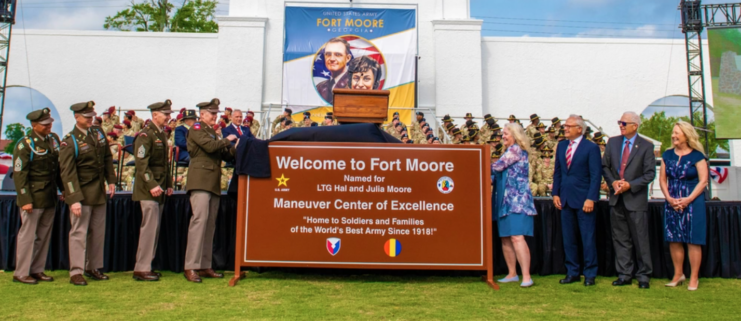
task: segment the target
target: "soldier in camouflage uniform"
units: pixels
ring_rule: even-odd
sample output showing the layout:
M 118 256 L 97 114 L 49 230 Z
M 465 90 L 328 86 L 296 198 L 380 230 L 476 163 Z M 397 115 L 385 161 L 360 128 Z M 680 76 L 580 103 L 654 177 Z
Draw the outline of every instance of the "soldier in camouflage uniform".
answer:
M 531 114 L 530 119 L 531 123 L 525 128 L 525 132 L 529 138 L 534 139 L 534 135 L 538 132 L 537 126 L 539 123 L 539 116 L 536 114 Z
M 274 135 L 278 133 L 282 127 L 284 120 L 290 117 L 292 113 L 292 109 L 290 108 L 285 108 L 281 115 L 277 116 L 273 121 L 271 125 L 271 131 Z
M 467 136 L 468 134 L 468 123 L 469 121 L 473 122 L 473 118 L 472 113 L 466 113 L 466 116 L 464 117 L 464 121 L 462 125 L 461 125 L 459 129 L 460 129 L 461 133 L 463 136 Z
M 452 132 L 451 144 L 458 145 L 458 144 L 462 144 L 462 141 L 463 137 L 461 132 L 459 128 L 454 128 L 453 127 Z
M 558 142 L 556 138 L 556 129 L 552 126 L 546 130 L 546 135 L 547 139 L 545 144 L 548 147 L 552 150 L 555 150 L 555 148 Z
M 250 132 L 254 135 L 252 136 L 258 137 L 258 134 L 260 130 L 261 126 L 260 122 L 255 118 L 255 115 L 253 111 L 248 110 L 247 112 L 247 116 L 252 117 L 252 121 L 250 123 Z
M 553 117 L 551 121 L 551 127 L 553 127 L 554 128 L 556 133 L 562 128 L 561 125 L 561 120 L 557 117 Z
M 554 167 L 555 163 L 552 157 L 552 150 L 547 146 L 542 149 L 541 159 L 536 170 L 534 179 L 534 183 L 536 183 L 536 192 L 533 196 L 539 196 L 543 197 L 547 196 L 549 191 L 552 186 L 553 182 Z
M 519 122 L 516 116 L 512 114 L 510 116 L 509 114 L 508 121 L 510 123 L 517 123 L 515 122 L 519 123 Z
M 63 191 L 64 187 L 60 178 L 59 161 L 60 139 L 55 133 L 51 132 L 53 119 L 49 107 L 28 113 L 26 118 L 31 122 L 31 131 L 18 141 L 13 153 L 13 179 L 17 194 L 16 199 L 22 224 L 16 239 L 16 267 L 13 277 L 13 281 L 25 284 L 36 284 L 40 281 L 53 281 L 52 277 L 46 276 L 44 272 L 56 207 L 58 203 L 57 190 Z

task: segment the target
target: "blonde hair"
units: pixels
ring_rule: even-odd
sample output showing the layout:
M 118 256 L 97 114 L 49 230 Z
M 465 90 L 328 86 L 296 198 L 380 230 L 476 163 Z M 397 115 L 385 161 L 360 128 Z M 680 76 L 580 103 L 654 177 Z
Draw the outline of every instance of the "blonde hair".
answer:
M 523 128 L 520 124 L 516 123 L 506 123 L 503 129 L 507 129 L 514 138 L 515 142 L 521 149 L 530 153 L 531 151 L 531 144 L 530 139 L 525 133 Z
M 675 126 L 679 128 L 687 139 L 687 145 L 691 148 L 700 152 L 704 154 L 704 149 L 702 145 L 699 140 L 699 136 L 693 126 L 687 122 L 683 121 L 676 122 Z M 672 146 L 676 148 L 676 145 Z

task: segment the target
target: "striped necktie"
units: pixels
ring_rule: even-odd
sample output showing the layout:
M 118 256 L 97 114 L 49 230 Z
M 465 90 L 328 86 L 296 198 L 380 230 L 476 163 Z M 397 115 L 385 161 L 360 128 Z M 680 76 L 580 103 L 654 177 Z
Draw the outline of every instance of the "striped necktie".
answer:
M 571 168 L 570 167 L 572 160 L 572 147 L 575 143 L 575 141 L 571 141 L 567 150 L 566 153 L 567 168 Z

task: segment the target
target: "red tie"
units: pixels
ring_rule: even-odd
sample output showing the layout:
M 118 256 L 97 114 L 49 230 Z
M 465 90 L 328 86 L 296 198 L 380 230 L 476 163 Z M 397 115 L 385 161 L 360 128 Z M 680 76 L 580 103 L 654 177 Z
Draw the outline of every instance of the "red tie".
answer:
M 570 168 L 571 163 L 572 159 L 572 147 L 575 143 L 575 141 L 571 141 L 567 150 L 566 154 L 567 168 Z
M 240 126 L 235 126 L 239 134 L 239 136 L 242 136 L 242 132 L 240 128 Z
M 620 178 L 624 180 L 624 174 L 627 164 L 630 153 L 630 147 L 629 149 L 630 141 L 626 141 L 625 144 L 622 154 L 621 164 L 620 169 Z

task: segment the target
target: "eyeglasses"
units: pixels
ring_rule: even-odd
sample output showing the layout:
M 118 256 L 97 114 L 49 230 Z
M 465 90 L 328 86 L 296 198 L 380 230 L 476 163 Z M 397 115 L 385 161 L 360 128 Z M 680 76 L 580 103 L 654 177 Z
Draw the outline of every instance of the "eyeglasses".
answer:
M 617 124 L 620 126 L 624 127 L 628 125 L 629 124 L 636 124 L 635 122 L 631 122 L 617 121 Z
M 581 127 L 578 125 L 562 125 L 562 129 L 563 127 L 566 130 L 570 130 L 568 129 L 574 128 Z

